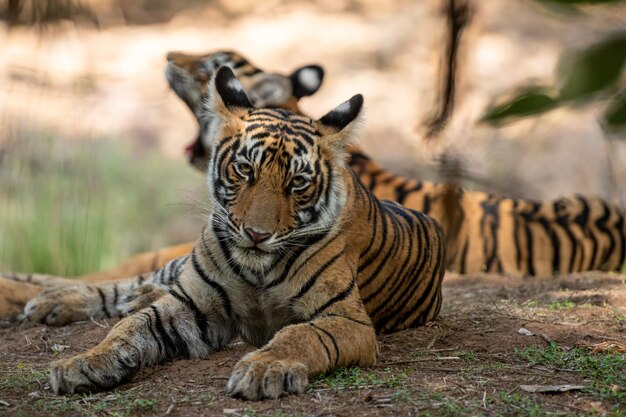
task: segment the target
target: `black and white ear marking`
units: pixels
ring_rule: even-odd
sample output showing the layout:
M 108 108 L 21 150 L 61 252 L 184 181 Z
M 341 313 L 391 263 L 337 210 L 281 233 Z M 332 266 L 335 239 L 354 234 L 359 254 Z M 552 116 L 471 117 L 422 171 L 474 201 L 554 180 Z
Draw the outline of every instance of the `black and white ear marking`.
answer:
M 235 76 L 231 68 L 223 66 L 219 68 L 215 77 L 215 86 L 217 91 L 225 105 L 229 107 L 252 108 L 253 107 L 242 86 Z
M 362 94 L 357 94 L 347 101 L 344 102 L 329 112 L 320 119 L 321 123 L 334 129 L 341 130 L 357 118 L 363 105 L 364 100 Z
M 318 65 L 307 65 L 296 70 L 290 75 L 293 91 L 293 95 L 298 99 L 303 97 L 312 95 L 319 89 L 322 84 L 324 76 L 324 71 L 322 67 Z

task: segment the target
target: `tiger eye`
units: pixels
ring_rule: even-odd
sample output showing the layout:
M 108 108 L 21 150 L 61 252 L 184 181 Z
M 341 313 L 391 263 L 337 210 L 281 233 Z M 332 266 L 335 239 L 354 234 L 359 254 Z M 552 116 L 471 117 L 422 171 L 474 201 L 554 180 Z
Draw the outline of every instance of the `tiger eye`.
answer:
M 245 162 L 239 162 L 235 163 L 235 170 L 239 173 L 244 176 L 249 176 L 253 171 L 253 169 L 251 165 Z
M 309 181 L 308 179 L 303 176 L 299 175 L 300 176 L 295 176 L 291 181 L 291 187 L 295 189 L 302 188 L 308 185 Z

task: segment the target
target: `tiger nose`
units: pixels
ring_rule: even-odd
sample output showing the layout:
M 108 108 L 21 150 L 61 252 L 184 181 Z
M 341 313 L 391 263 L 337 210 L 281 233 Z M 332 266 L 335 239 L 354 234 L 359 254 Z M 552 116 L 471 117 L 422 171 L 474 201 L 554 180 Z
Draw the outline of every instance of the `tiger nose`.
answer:
M 244 230 L 246 234 L 253 243 L 258 244 L 270 238 L 272 234 L 267 232 L 263 232 L 255 231 L 254 229 L 246 227 Z

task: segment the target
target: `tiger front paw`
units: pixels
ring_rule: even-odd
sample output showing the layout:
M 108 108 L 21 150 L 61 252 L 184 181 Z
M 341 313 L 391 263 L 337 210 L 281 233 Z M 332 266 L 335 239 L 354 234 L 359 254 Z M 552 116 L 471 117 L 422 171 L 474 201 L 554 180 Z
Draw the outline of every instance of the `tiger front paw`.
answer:
M 29 301 L 24 308 L 24 313 L 30 321 L 55 326 L 62 326 L 74 322 L 86 320 L 103 314 L 102 309 L 102 302 L 99 298 L 88 286 L 82 285 L 74 285 L 61 288 L 47 290 L 42 292 L 36 297 Z
M 102 372 L 95 368 L 82 356 L 77 356 L 72 358 L 55 361 L 51 366 L 49 380 L 52 391 L 56 394 L 80 393 L 97 392 L 113 386 L 112 381 L 105 378 Z
M 303 393 L 308 383 L 308 371 L 306 365 L 298 361 L 274 359 L 266 353 L 252 352 L 239 361 L 233 371 L 227 385 L 227 393 L 234 397 L 239 397 L 250 400 L 258 400 L 266 398 L 276 399 L 285 394 Z
M 117 386 L 125 379 L 135 374 L 140 369 L 141 361 L 137 349 L 126 349 L 121 346 L 110 349 L 111 353 L 103 353 L 95 354 L 89 352 L 66 359 L 58 360 L 52 363 L 50 373 L 49 380 L 52 391 L 57 394 L 96 392 L 106 390 Z

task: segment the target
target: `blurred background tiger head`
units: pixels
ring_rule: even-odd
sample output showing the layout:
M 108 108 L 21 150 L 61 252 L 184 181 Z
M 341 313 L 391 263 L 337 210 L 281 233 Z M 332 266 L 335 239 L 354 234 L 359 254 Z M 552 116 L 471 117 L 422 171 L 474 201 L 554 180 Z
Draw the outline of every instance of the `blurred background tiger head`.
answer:
M 256 107 L 282 108 L 301 115 L 298 105 L 298 99 L 314 94 L 320 87 L 323 80 L 324 72 L 320 65 L 308 65 L 298 68 L 288 75 L 276 73 L 268 73 L 250 63 L 247 59 L 240 54 L 230 51 L 216 51 L 202 54 L 192 54 L 177 52 L 168 52 L 165 75 L 169 85 L 179 98 L 185 102 L 200 124 L 197 137 L 185 149 L 189 162 L 201 171 L 206 169 L 211 139 L 204 136 L 211 130 L 212 121 L 204 106 L 207 99 L 210 81 L 213 75 L 220 66 L 230 67 L 245 90 L 250 102 Z

